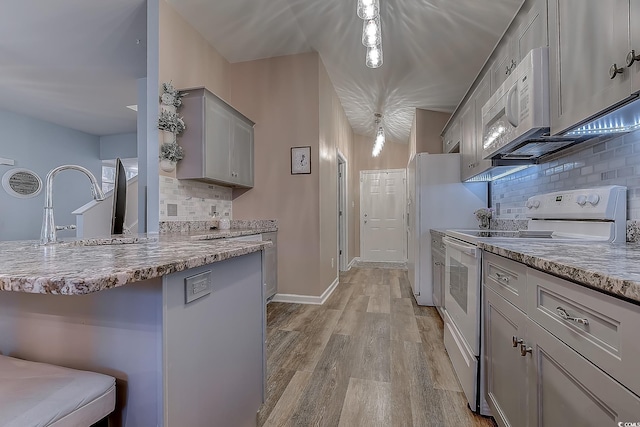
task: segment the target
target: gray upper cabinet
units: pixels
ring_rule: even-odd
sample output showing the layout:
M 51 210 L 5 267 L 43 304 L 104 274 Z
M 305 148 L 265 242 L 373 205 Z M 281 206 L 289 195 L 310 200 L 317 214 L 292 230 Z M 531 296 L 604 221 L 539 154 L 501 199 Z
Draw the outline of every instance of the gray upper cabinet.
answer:
M 519 63 L 531 50 L 535 48 L 548 46 L 547 15 L 547 0 L 534 0 L 525 3 L 498 45 L 493 55 L 493 62 L 491 68 L 491 86 L 493 92 L 502 84 Z
M 549 0 L 549 46 L 551 133 L 555 134 L 563 131 L 631 95 L 631 74 L 626 68 L 625 60 L 629 49 L 629 18 L 630 4 L 638 0 Z
M 459 152 L 460 148 L 461 136 L 460 122 L 457 118 L 445 133 L 443 139 L 443 153 Z
M 183 115 L 187 128 L 179 140 L 185 151 L 185 158 L 177 164 L 177 179 L 196 179 L 228 186 L 249 188 L 254 186 L 254 155 L 253 151 L 254 139 L 254 123 L 213 94 L 204 88 L 188 90 L 188 95 L 183 98 L 183 106 L 179 114 Z
M 631 35 L 629 51 L 625 62 L 628 66 L 630 71 L 633 85 L 632 90 L 634 92 L 640 91 L 640 60 L 635 59 L 640 55 L 640 25 L 637 24 L 640 22 L 640 2 L 631 0 L 630 5 L 630 35 Z
M 460 115 L 462 139 L 460 148 L 461 156 L 461 180 L 466 180 L 483 172 L 491 166 L 491 160 L 482 160 L 482 150 L 480 145 L 482 140 L 482 128 L 481 109 L 490 97 L 491 91 L 491 87 L 490 83 L 491 75 L 487 72 L 480 81 L 473 93 L 466 103 L 464 109 Z

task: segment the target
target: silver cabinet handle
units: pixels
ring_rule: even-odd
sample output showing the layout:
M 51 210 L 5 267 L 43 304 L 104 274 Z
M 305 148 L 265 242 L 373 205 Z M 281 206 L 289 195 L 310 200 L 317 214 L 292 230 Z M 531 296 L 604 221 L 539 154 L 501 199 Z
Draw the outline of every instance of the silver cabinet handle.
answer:
M 510 279 L 508 276 L 500 273 L 496 272 L 495 276 L 497 280 L 502 281 L 508 284 Z
M 527 355 L 527 353 L 533 354 L 532 353 L 532 347 L 527 346 L 527 345 L 523 343 L 521 344 L 520 345 L 520 353 L 523 357 Z
M 563 319 L 568 321 L 572 321 L 581 324 L 586 325 L 590 324 L 589 323 L 588 319 L 584 318 L 578 318 L 570 316 L 565 309 L 560 306 L 556 308 L 557 314 Z
M 524 343 L 523 339 L 521 339 L 516 336 L 512 336 L 512 347 L 516 347 L 519 345 Z
M 635 61 L 640 61 L 640 55 L 636 55 L 635 50 L 631 50 L 628 54 L 626 58 L 626 63 L 627 67 L 631 67 Z
M 623 68 L 619 68 L 618 69 L 617 64 L 614 63 L 610 68 L 609 71 L 609 75 L 611 79 L 613 79 L 619 74 L 623 74 L 624 70 Z

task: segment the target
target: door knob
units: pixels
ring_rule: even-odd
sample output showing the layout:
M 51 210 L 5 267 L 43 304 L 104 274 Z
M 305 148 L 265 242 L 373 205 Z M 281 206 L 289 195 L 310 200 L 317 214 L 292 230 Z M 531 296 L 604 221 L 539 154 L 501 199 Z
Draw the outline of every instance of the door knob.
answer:
M 624 70 L 623 68 L 619 68 L 618 69 L 617 64 L 614 63 L 610 68 L 609 71 L 609 75 L 611 79 L 613 79 L 619 74 L 623 74 Z
M 627 67 L 631 67 L 635 61 L 640 61 L 640 55 L 636 55 L 635 52 L 635 50 L 631 50 L 628 54 L 626 58 L 626 63 Z

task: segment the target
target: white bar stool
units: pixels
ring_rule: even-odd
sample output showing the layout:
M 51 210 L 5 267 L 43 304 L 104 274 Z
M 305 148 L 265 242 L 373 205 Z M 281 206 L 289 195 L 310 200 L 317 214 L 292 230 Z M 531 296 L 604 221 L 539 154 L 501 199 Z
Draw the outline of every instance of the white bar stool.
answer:
M 106 427 L 105 417 L 115 409 L 115 379 L 109 376 L 92 372 L 71 369 L 43 363 L 38 363 L 0 355 L 0 427 L 87 427 L 102 420 Z

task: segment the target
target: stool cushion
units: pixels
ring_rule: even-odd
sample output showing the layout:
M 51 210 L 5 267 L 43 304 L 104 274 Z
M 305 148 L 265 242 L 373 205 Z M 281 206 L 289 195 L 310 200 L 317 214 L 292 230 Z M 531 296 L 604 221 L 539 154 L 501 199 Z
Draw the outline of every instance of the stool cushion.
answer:
M 0 355 L 0 426 L 9 427 L 40 426 L 47 426 L 64 417 L 104 394 L 115 386 L 115 379 L 111 376 L 90 372 L 71 369 L 43 363 L 37 363 Z

